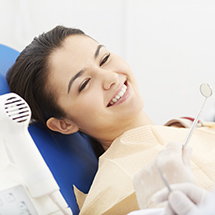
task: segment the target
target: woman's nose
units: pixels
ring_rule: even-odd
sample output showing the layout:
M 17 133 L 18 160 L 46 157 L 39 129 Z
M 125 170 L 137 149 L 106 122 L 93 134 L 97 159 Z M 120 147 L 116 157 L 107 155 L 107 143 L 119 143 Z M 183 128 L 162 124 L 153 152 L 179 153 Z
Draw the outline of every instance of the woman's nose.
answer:
M 102 71 L 101 75 L 100 73 L 102 80 L 102 85 L 105 90 L 106 90 L 110 89 L 113 85 L 117 84 L 119 80 L 118 79 L 118 73 L 111 71 L 109 71 L 105 70 L 107 71 Z

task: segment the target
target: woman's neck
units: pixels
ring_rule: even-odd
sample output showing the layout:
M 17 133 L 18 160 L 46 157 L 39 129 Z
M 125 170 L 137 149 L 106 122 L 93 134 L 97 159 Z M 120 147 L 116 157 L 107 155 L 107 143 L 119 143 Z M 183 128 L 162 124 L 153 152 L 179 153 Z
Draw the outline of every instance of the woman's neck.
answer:
M 121 135 L 125 132 L 132 129 L 143 126 L 150 125 L 154 125 L 154 123 L 152 121 L 145 112 L 141 111 L 140 114 L 135 117 L 137 118 L 132 118 L 123 128 L 119 129 L 112 139 L 106 140 L 99 140 L 99 141 L 102 145 L 105 151 L 106 150 L 107 150 L 115 139 Z

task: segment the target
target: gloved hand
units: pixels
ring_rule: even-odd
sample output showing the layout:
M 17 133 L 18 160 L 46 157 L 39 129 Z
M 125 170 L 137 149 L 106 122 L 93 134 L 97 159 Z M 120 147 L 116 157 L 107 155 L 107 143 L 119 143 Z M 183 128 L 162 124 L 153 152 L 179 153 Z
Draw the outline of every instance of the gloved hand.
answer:
M 190 183 L 183 183 L 181 184 L 177 184 L 171 185 L 172 192 L 171 190 L 170 194 L 169 191 L 165 188 L 153 195 L 152 200 L 156 202 L 160 202 L 167 201 L 166 207 L 165 210 L 165 215 L 214 215 L 215 213 L 215 192 L 211 193 L 208 192 L 202 188 Z
M 151 196 L 156 192 L 161 189 L 165 186 L 157 169 L 157 165 L 166 176 L 167 180 L 172 184 L 174 183 L 189 182 L 193 182 L 194 178 L 190 169 L 190 162 L 191 148 L 187 147 L 184 149 L 182 149 L 182 143 L 172 142 L 166 146 L 164 150 L 162 150 L 154 161 L 150 164 L 141 170 L 134 178 L 133 182 L 135 190 L 138 203 L 140 209 L 142 209 L 153 206 L 154 203 L 151 200 Z

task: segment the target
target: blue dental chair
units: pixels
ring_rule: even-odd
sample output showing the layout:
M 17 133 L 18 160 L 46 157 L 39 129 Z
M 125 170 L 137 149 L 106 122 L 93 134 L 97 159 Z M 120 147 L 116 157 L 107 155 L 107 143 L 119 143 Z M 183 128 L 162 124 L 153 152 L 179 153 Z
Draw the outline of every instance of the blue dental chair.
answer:
M 97 169 L 98 161 L 97 157 L 94 151 L 89 137 L 78 132 L 74 134 L 70 135 L 64 135 L 54 132 L 52 132 L 39 123 L 34 123 L 29 126 L 29 131 L 32 137 L 42 156 L 47 164 L 60 188 L 60 191 L 69 206 L 72 210 L 74 215 L 78 214 L 79 210 L 73 190 L 73 184 L 80 190 L 85 193 L 87 193 L 90 187 Z M 8 69 L 12 66 L 19 54 L 19 52 L 11 48 L 4 45 L 0 44 L 0 95 L 11 92 L 10 91 L 5 77 Z

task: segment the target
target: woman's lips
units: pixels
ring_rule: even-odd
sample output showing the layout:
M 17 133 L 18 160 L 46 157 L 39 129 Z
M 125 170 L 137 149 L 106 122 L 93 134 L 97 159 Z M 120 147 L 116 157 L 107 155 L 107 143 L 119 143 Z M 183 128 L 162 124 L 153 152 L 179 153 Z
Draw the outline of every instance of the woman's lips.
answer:
M 107 107 L 109 107 L 122 102 L 126 99 L 127 99 L 128 95 L 128 91 L 127 93 L 128 87 L 126 82 L 125 82 L 122 87 L 118 94 L 113 98 L 112 99 L 108 104 Z

